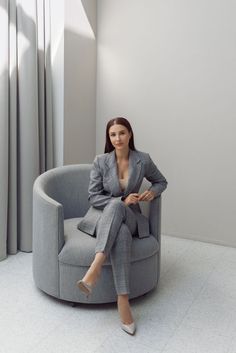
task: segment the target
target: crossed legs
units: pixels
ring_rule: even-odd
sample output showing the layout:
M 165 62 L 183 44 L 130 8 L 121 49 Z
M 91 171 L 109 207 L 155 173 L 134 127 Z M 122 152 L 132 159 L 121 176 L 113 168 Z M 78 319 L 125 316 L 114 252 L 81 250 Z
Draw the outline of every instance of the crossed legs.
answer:
M 136 229 L 136 221 L 132 211 L 121 201 L 114 200 L 110 202 L 104 209 L 96 229 L 97 242 L 95 252 L 95 257 L 92 263 L 84 277 L 83 281 L 91 286 L 94 286 L 100 274 L 102 266 L 109 253 L 111 262 L 115 286 L 117 294 L 117 301 L 118 309 L 121 319 L 124 324 L 129 324 L 133 322 L 132 316 L 129 303 L 129 282 L 130 260 L 130 256 L 132 237 Z

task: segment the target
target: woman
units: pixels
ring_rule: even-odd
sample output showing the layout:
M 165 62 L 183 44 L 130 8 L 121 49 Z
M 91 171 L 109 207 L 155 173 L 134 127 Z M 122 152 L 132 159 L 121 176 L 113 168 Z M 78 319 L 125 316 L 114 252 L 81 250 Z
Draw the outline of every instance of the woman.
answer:
M 134 334 L 136 330 L 129 303 L 129 278 L 130 256 L 132 236 L 136 235 L 140 238 L 149 236 L 149 228 L 148 219 L 141 212 L 139 201 L 150 201 L 161 194 L 167 186 L 167 181 L 157 168 L 147 153 L 142 152 L 135 150 L 133 132 L 129 122 L 125 118 L 119 117 L 111 120 L 107 123 L 106 132 L 105 154 L 96 156 L 90 176 L 89 192 L 89 201 L 91 205 L 87 213 L 78 226 L 79 229 L 91 235 L 96 237 L 95 258 L 85 275 L 77 284 L 81 291 L 87 295 L 91 294 L 93 288 L 100 274 L 105 259 L 109 254 L 113 271 L 114 282 L 117 294 L 117 301 L 118 309 L 121 319 L 121 328 L 129 334 Z M 152 183 L 151 187 L 147 190 L 140 194 L 139 189 L 142 183 L 144 177 Z

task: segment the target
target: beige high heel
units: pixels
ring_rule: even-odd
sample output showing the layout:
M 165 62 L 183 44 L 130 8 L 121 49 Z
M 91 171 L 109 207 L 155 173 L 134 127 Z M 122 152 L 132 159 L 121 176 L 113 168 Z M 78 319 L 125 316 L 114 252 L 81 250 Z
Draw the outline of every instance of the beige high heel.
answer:
M 136 331 L 136 327 L 134 322 L 130 323 L 132 324 L 127 324 L 121 323 L 121 328 L 126 332 L 131 335 L 134 335 Z

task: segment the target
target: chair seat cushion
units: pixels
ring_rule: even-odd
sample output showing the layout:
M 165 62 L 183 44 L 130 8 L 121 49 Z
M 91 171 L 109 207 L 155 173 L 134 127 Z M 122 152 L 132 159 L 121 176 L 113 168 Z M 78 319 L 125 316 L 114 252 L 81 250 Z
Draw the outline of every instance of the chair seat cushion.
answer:
M 79 266 L 90 266 L 90 265 L 94 258 L 95 252 L 96 238 L 93 237 L 77 229 L 77 226 L 81 218 L 73 218 L 64 220 L 64 227 L 65 243 L 59 255 L 59 262 L 70 265 Z M 131 252 L 131 262 L 138 261 L 152 256 L 159 251 L 159 244 L 157 240 L 154 236 L 150 234 L 150 236 L 145 238 L 140 239 L 134 236 L 133 236 Z M 111 265 L 109 256 L 105 261 L 104 265 Z

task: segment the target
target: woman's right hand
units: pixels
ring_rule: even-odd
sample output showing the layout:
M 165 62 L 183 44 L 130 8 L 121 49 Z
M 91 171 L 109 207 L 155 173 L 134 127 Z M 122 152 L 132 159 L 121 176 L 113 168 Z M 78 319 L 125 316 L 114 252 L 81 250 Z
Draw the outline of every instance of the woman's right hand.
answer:
M 137 193 L 133 193 L 129 194 L 125 199 L 124 202 L 127 206 L 131 204 L 135 204 L 139 202 L 139 194 Z

